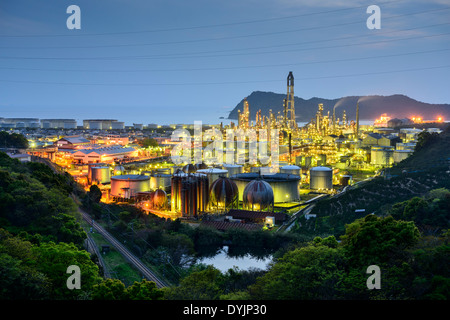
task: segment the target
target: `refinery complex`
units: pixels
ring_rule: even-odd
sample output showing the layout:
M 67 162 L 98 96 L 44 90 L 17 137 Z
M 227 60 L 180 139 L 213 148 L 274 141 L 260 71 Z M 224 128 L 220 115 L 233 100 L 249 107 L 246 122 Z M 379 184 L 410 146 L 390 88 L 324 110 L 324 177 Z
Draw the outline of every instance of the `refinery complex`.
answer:
M 251 229 L 274 228 L 282 226 L 307 203 L 323 196 L 333 196 L 354 185 L 378 175 L 386 175 L 390 166 L 407 158 L 414 150 L 418 134 L 424 130 L 411 127 L 396 129 L 389 125 L 389 115 L 383 114 L 371 124 L 360 124 L 358 104 L 346 108 L 356 108 L 356 119 L 348 119 L 345 110 L 340 114 L 324 112 L 323 104 L 318 103 L 316 116 L 304 126 L 299 126 L 296 117 L 294 101 L 294 75 L 290 71 L 287 77 L 287 91 L 281 112 L 262 115 L 260 110 L 253 110 L 256 115 L 255 119 L 250 119 L 251 106 L 245 98 L 236 123 L 204 125 L 200 133 L 200 153 L 195 157 L 191 153 L 181 162 L 173 163 L 174 150 L 180 142 L 172 137 L 176 130 L 183 130 L 189 134 L 194 134 L 192 124 L 178 124 L 170 126 L 134 124 L 128 127 L 123 122 L 112 119 L 86 119 L 81 127 L 72 119 L 0 118 L 1 129 L 24 133 L 29 142 L 29 148 L 22 151 L 30 157 L 38 157 L 67 172 L 88 191 L 92 185 L 97 185 L 102 193 L 101 201 L 107 203 L 124 203 L 137 206 L 147 213 L 170 219 L 179 219 L 192 223 L 203 223 L 220 230 L 232 227 Z M 220 141 L 220 148 L 234 152 L 239 142 L 239 132 L 254 133 L 253 139 L 248 135 L 241 141 L 244 152 L 227 159 L 229 152 L 225 152 L 212 161 L 208 154 L 208 141 Z M 265 149 L 267 157 L 264 162 L 252 159 L 252 147 Z M 156 143 L 150 146 L 141 143 L 149 138 Z M 423 120 L 418 118 L 408 120 L 413 124 Z M 439 129 L 429 128 L 425 130 L 440 132 Z M 217 138 L 211 140 L 212 130 Z M 276 151 L 268 145 L 277 145 Z

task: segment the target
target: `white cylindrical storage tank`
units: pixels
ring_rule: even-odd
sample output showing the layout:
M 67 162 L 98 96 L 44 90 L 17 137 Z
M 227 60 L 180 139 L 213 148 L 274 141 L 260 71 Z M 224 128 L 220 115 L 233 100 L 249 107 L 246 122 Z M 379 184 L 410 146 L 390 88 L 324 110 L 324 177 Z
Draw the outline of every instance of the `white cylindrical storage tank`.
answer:
M 222 165 L 223 169 L 228 171 L 228 176 L 230 177 L 237 174 L 243 173 L 243 166 L 241 165 L 227 164 Z
M 110 191 L 111 196 L 116 197 L 126 198 L 128 199 L 133 197 L 137 195 L 137 193 L 142 192 L 150 191 L 150 177 L 143 175 L 120 175 L 111 177 L 111 193 Z
M 301 168 L 299 166 L 293 165 L 287 165 L 280 168 L 280 173 L 292 174 L 295 175 L 300 176 L 300 172 Z
M 124 126 L 124 122 L 114 121 L 112 122 L 111 123 L 111 128 L 114 129 L 124 129 L 125 125 Z
M 170 188 L 171 184 L 171 179 L 172 175 L 168 174 L 159 173 L 157 174 L 152 174 L 150 177 L 150 189 L 155 190 L 159 188 L 162 189 L 166 191 L 166 189 Z
M 393 153 L 393 159 L 394 163 L 396 163 L 400 162 L 405 159 L 409 157 L 413 152 L 412 150 L 395 150 Z
M 371 150 L 371 164 L 375 165 L 379 165 L 383 166 L 390 165 L 393 163 L 393 151 L 391 148 L 381 147 L 372 147 Z
M 213 168 L 210 168 L 206 169 L 201 169 L 197 170 L 197 173 L 202 173 L 207 175 L 209 181 L 209 185 L 210 185 L 221 176 L 228 177 L 228 171 L 223 169 Z
M 319 166 L 321 167 L 315 167 L 310 169 L 310 189 L 332 189 L 333 186 L 332 181 L 333 172 L 331 168 L 325 167 Z
M 89 124 L 89 129 L 94 129 L 101 130 L 102 128 L 102 122 L 100 121 L 90 121 Z
M 105 184 L 110 183 L 110 171 L 109 167 L 105 166 L 99 166 L 97 167 L 91 167 L 91 183 L 101 184 Z

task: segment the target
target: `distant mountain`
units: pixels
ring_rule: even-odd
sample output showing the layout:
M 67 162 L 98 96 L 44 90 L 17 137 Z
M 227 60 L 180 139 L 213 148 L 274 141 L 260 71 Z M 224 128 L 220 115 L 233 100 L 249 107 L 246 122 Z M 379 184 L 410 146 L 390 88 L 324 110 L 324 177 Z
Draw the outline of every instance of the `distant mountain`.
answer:
M 315 97 L 307 100 L 299 97 L 295 97 L 295 113 L 298 122 L 308 122 L 315 117 L 319 103 L 323 103 L 325 115 L 329 111 L 331 117 L 336 104 L 336 117 L 342 119 L 342 113 L 344 109 L 347 115 L 347 119 L 352 120 L 356 119 L 356 105 L 359 99 L 360 120 L 374 120 L 384 113 L 393 118 L 404 118 L 416 116 L 420 116 L 426 120 L 433 120 L 440 116 L 448 120 L 450 119 L 450 104 L 431 104 L 415 100 L 404 95 L 398 95 L 382 96 L 378 95 L 366 96 L 350 96 L 334 99 L 327 99 Z M 270 108 L 275 115 L 279 112 L 283 113 L 283 100 L 287 95 L 270 92 L 254 91 L 246 98 L 249 104 L 250 114 L 250 120 L 254 120 L 257 111 L 260 109 L 262 114 L 268 116 Z M 229 114 L 228 119 L 238 119 L 238 110 L 243 110 L 243 98 L 236 107 Z

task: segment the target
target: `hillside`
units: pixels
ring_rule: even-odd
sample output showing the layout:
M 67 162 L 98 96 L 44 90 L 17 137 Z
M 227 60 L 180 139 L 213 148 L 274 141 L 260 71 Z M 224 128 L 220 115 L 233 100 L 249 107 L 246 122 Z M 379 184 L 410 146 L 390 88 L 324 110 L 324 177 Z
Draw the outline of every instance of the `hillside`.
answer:
M 381 177 L 375 178 L 360 186 L 351 188 L 343 194 L 321 201 L 310 212 L 317 215 L 317 219 L 303 222 L 302 232 L 310 232 L 340 234 L 344 231 L 344 226 L 358 218 L 371 213 L 382 215 L 388 213 L 391 207 L 396 203 L 408 200 L 414 197 L 422 197 L 433 190 L 443 188 L 450 190 L 450 126 L 446 131 L 433 139 L 422 148 L 406 159 L 389 170 L 393 177 L 387 180 Z M 450 228 L 450 211 L 444 223 L 439 228 Z M 355 213 L 355 209 L 365 209 L 365 213 Z
M 450 119 L 450 104 L 431 104 L 415 100 L 404 95 L 395 95 L 387 96 L 374 95 L 370 96 L 350 96 L 333 99 L 327 99 L 316 97 L 311 98 L 307 100 L 299 97 L 295 97 L 295 111 L 298 122 L 308 122 L 315 116 L 319 102 L 324 104 L 324 113 L 330 112 L 331 116 L 335 105 L 336 105 L 336 116 L 342 119 L 342 113 L 345 109 L 348 119 L 355 119 L 356 113 L 356 104 L 359 99 L 360 115 L 360 120 L 373 120 L 379 117 L 382 113 L 386 113 L 392 118 L 402 118 L 420 115 L 427 120 L 431 120 L 441 116 L 445 119 Z M 269 110 L 276 114 L 278 111 L 283 112 L 283 100 L 287 95 L 270 92 L 254 91 L 247 98 L 250 108 L 250 119 L 254 121 L 257 110 L 261 109 L 263 115 L 269 115 Z M 243 110 L 243 98 L 230 113 L 228 118 L 237 120 L 238 116 L 238 110 Z

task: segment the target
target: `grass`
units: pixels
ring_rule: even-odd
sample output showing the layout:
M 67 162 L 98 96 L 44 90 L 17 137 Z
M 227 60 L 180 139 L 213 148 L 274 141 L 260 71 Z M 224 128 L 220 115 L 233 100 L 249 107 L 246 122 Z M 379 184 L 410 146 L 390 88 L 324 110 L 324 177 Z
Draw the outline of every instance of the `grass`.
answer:
M 141 281 L 142 277 L 139 271 L 138 271 L 128 263 L 128 262 L 103 236 L 95 232 L 90 234 L 100 251 L 102 245 L 110 245 L 110 252 L 101 255 L 110 273 L 112 278 L 120 279 L 125 285 L 127 287 L 131 285 L 136 281 Z M 84 220 L 82 224 L 87 233 L 90 228 Z

